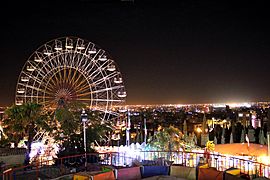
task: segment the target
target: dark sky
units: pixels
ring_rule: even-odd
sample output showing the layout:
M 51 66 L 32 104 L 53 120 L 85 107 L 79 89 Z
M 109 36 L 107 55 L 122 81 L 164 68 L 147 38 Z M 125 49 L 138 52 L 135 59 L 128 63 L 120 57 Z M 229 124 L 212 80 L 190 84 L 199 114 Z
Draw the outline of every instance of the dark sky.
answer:
M 114 58 L 120 69 L 124 79 L 128 95 L 127 104 L 183 103 L 208 103 L 246 101 L 270 101 L 270 47 L 269 8 L 266 4 L 267 1 L 254 1 L 250 4 L 246 1 L 237 1 L 238 5 L 227 1 L 190 0 L 182 1 L 136 1 L 132 2 L 79 0 L 77 1 L 60 1 L 54 2 L 40 1 L 36 4 L 16 4 L 12 2 L 6 5 L 1 5 L 0 82 L 0 105 L 8 105 L 13 104 L 17 79 L 24 64 L 30 55 L 40 46 L 50 40 L 64 36 L 76 36 L 93 42 L 104 49 Z

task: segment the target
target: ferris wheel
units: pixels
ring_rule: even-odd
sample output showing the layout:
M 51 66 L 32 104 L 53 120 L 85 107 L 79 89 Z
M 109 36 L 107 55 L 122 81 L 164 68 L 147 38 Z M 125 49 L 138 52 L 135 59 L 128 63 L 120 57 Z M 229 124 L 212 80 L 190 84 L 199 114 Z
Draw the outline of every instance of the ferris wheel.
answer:
M 120 105 L 124 102 L 127 95 L 124 85 L 122 76 L 115 62 L 106 51 L 102 49 L 93 43 L 77 37 L 62 37 L 50 41 L 42 45 L 30 56 L 23 67 L 18 79 L 17 83 L 15 101 L 16 105 L 20 105 L 26 102 L 35 102 L 41 104 L 46 108 L 56 108 L 66 103 L 73 101 L 78 101 L 86 104 L 92 110 L 97 110 L 103 112 L 104 116 L 103 119 L 107 119 L 113 112 L 112 110 L 114 106 Z

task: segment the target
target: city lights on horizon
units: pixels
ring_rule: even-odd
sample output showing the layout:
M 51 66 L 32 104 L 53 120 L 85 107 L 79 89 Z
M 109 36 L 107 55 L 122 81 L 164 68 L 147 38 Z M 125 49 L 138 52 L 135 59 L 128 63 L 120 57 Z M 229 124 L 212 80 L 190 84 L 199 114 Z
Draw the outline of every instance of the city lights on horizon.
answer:
M 241 102 L 215 103 L 187 103 L 183 104 L 179 103 L 172 104 L 174 103 L 167 103 L 147 104 L 127 104 L 114 106 L 113 110 L 120 108 L 124 111 L 127 111 L 129 107 L 134 107 L 149 108 L 155 106 L 174 107 L 179 107 L 177 108 L 192 106 L 203 106 L 208 107 L 206 106 L 211 106 L 215 108 L 224 108 L 227 106 L 229 106 L 231 108 L 235 108 L 244 107 L 249 108 L 253 105 L 260 104 L 270 104 L 270 102 L 268 101 L 260 101 L 258 102 Z M 0 108 L 4 108 L 3 109 L 10 107 L 11 106 L 0 106 Z M 0 110 L 0 114 L 3 111 Z
M 242 107 L 246 107 L 248 108 L 252 106 L 254 104 L 269 104 L 270 102 L 266 101 L 262 101 L 258 102 L 231 102 L 225 103 L 227 102 L 221 103 L 192 103 L 188 104 L 188 103 L 183 104 L 179 103 L 171 104 L 170 103 L 166 104 L 167 103 L 161 104 L 163 103 L 159 104 L 129 104 L 123 106 L 126 108 L 130 106 L 135 107 L 143 107 L 160 106 L 172 106 L 177 107 L 194 106 L 212 106 L 217 108 L 220 107 L 220 108 L 228 106 L 232 108 Z

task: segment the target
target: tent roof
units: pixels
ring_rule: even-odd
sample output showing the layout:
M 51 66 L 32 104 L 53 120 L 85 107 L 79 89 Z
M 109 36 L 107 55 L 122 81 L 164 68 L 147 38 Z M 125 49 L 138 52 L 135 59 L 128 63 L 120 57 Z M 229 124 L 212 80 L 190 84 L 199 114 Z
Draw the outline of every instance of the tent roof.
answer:
M 215 152 L 219 152 L 220 154 L 224 154 L 240 156 L 245 156 L 243 155 L 252 156 L 267 156 L 267 146 L 265 145 L 251 143 L 250 142 L 249 147 L 247 143 L 235 143 L 231 144 L 219 144 L 215 145 Z

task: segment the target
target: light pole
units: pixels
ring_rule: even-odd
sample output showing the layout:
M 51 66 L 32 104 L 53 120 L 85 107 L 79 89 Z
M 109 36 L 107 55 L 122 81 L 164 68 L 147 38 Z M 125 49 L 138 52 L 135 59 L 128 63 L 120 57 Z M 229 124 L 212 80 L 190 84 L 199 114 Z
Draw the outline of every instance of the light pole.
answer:
M 126 146 L 128 147 L 130 144 L 130 131 L 131 125 L 130 116 L 130 112 L 128 108 L 124 108 L 126 109 L 120 109 L 119 112 L 124 113 L 126 118 L 126 124 L 125 122 L 126 130 Z
M 128 108 L 127 113 L 127 118 L 126 133 L 126 144 L 129 148 L 130 142 L 130 129 L 131 125 L 130 116 L 130 112 Z
M 144 113 L 144 142 L 146 145 L 147 141 L 147 130 L 146 121 L 146 117 Z
M 81 115 L 81 121 L 83 122 L 83 126 L 84 140 L 84 145 L 85 159 L 85 169 L 86 171 L 87 163 L 87 156 L 86 151 L 87 153 L 86 137 L 86 123 L 88 120 L 88 116 L 84 109 L 83 108 Z

